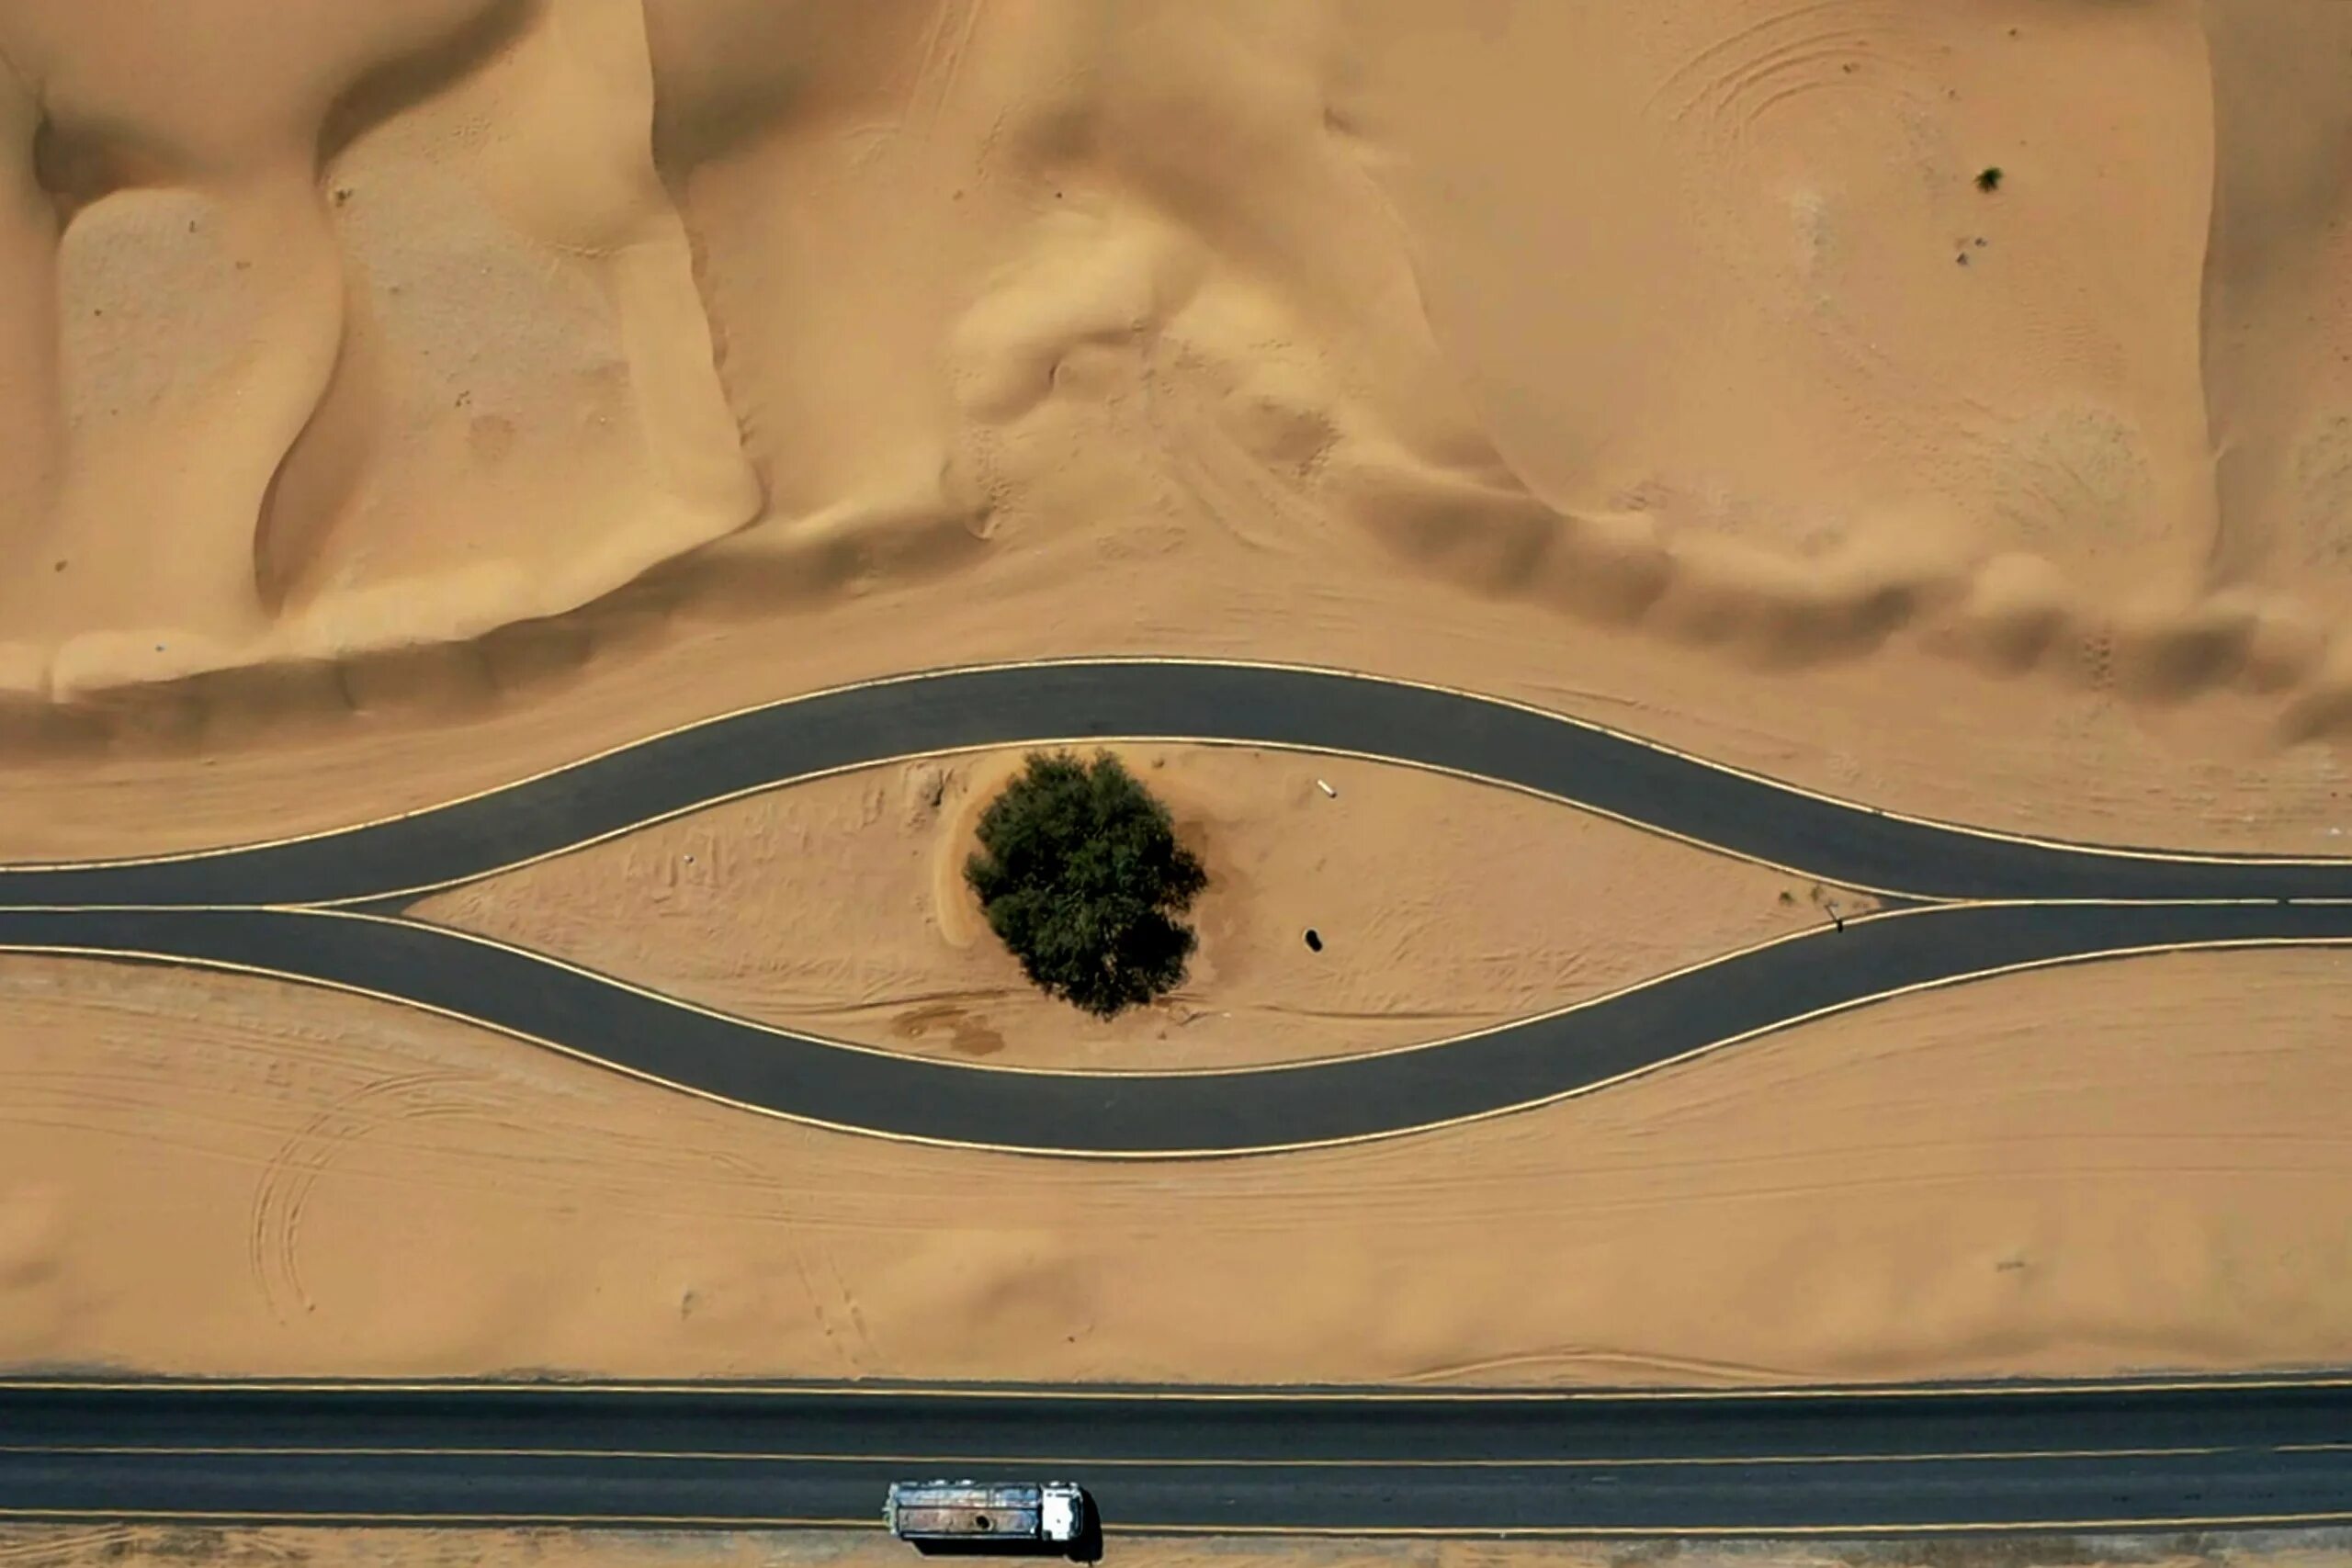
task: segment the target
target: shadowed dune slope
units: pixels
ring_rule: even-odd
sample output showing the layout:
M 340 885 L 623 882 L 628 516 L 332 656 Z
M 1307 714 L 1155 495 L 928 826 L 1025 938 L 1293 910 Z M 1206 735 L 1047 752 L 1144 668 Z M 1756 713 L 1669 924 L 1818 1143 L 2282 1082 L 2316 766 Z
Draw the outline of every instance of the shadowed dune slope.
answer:
M 110 0 L 73 11 L 17 0 L 0 8 L 0 134 L 17 146 L 0 243 L 0 721 L 32 795 L 89 778 L 155 790 L 191 751 L 218 764 L 220 816 L 294 796 L 326 821 L 488 783 L 577 746 L 843 676 L 988 657 L 1131 645 L 1375 663 L 1630 714 L 1714 754 L 1795 766 L 1894 805 L 2096 835 L 2324 849 L 2347 773 L 2329 740 L 2352 722 L 2334 490 L 2344 423 L 2335 123 L 2344 24 L 2327 6 L 1686 0 L 1628 10 L 1503 0 L 1102 6 L 1091 0 L 885 0 L 852 8 L 750 0 L 458 0 L 210 6 L 200 21 Z M 358 735 L 397 761 L 316 789 L 319 751 Z M 460 757 L 436 741 L 453 720 L 484 727 Z

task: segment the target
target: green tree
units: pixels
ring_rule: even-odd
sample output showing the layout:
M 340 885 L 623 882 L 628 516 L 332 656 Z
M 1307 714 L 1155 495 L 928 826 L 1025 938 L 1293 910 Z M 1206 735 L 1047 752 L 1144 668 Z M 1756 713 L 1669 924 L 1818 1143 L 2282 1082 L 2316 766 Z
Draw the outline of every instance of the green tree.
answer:
M 986 808 L 977 828 L 980 850 L 968 858 L 965 872 L 994 931 L 1039 987 L 1105 1018 L 1162 994 L 1182 981 L 1195 937 L 1179 919 L 1207 882 L 1200 863 L 1178 842 L 1169 813 L 1114 756 L 1101 752 L 1089 763 L 1066 753 L 1030 753 L 1023 772 Z

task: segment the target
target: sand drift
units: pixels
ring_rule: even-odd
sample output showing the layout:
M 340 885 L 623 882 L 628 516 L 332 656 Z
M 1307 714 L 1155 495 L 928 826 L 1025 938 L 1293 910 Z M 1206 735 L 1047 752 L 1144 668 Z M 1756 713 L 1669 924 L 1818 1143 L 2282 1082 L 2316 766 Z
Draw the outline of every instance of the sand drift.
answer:
M 378 996 L 457 1016 L 665 1084 L 764 1112 L 884 1136 L 1057 1155 L 1132 1157 L 1235 1155 L 1396 1134 L 1545 1103 L 1804 1020 L 1912 990 L 2046 964 L 2184 948 L 2352 943 L 2352 862 L 2205 855 L 2049 842 L 1892 816 L 1709 763 L 1604 728 L 1474 695 L 1337 671 L 1207 662 L 1101 660 L 969 669 L 864 684 L 709 720 L 457 803 L 319 836 L 150 860 L 0 868 L 0 947 L 244 971 Z M 1351 753 L 1525 789 L 1713 850 L 1885 896 L 1887 910 L 1722 958 L 1574 1008 L 1453 1040 L 1315 1063 L 1194 1072 L 1049 1072 L 919 1059 L 808 1036 L 701 1009 L 528 951 L 402 918 L 406 900 L 729 798 L 844 769 L 959 749 L 1112 739 L 1220 742 Z

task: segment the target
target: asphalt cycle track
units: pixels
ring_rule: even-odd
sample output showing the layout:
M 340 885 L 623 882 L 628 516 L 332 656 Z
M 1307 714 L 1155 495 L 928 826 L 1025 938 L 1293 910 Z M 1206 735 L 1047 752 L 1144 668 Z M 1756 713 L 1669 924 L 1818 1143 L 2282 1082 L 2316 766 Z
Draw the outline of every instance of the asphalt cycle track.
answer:
M 951 670 L 862 683 L 701 722 L 471 797 L 364 825 L 268 843 L 132 860 L 0 867 L 0 948 L 244 972 L 371 995 L 465 1019 L 629 1074 L 756 1111 L 885 1137 L 1081 1158 L 1230 1156 L 1392 1136 L 1546 1103 L 1811 1019 L 1907 992 L 2052 964 L 2166 951 L 2352 943 L 2352 862 L 2070 844 L 1905 818 L 1721 766 L 1594 724 L 1470 694 L 1339 671 L 1139 658 Z M 1078 746 L 1108 739 L 1199 741 L 1331 753 L 1402 763 L 1539 795 L 1708 850 L 1879 896 L 1884 908 L 1722 957 L 1566 1010 L 1453 1040 L 1313 1061 L 1226 1071 L 1049 1071 L 920 1059 L 733 1017 L 526 949 L 426 924 L 401 912 L 415 898 L 720 802 L 830 773 L 915 756 L 1006 746 Z

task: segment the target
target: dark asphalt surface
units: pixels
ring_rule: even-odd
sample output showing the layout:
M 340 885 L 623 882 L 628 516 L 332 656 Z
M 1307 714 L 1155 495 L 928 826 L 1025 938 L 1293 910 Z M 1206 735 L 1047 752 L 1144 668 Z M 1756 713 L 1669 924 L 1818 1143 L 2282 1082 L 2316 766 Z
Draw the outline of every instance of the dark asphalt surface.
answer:
M 1465 1398 L 1430 1396 L 1200 1398 L 1144 1393 L 1080 1399 L 966 1393 L 533 1389 L 243 1390 L 173 1384 L 42 1391 L 0 1384 L 0 1516 L 33 1508 L 88 1518 L 232 1516 L 259 1520 L 396 1517 L 447 1523 L 529 1517 L 584 1524 L 874 1521 L 888 1480 L 932 1475 L 1074 1479 L 1090 1487 L 1109 1529 L 1211 1529 L 1765 1534 L 1799 1529 L 1871 1534 L 1934 1528 L 2133 1528 L 2352 1522 L 2352 1390 L 2222 1383 L 2180 1387 L 2089 1387 L 2025 1393 Z
M 2352 897 L 2352 862 L 2148 860 L 2109 850 L 2052 848 L 1900 820 L 1709 767 L 1619 735 L 1499 703 L 1357 676 L 1275 668 L 1102 662 L 950 672 L 823 695 L 709 722 L 510 788 L 389 822 L 282 845 L 155 863 L 0 871 L 0 904 L 288 904 L 356 900 L 475 875 L 723 796 L 831 769 L 949 748 L 1111 735 L 1263 742 L 1364 753 L 1519 784 L 1830 881 L 1939 898 L 2212 898 Z
M 1228 1153 L 1395 1133 L 1556 1097 L 1730 1038 L 1907 986 L 2029 963 L 2183 942 L 2352 940 L 2352 905 L 1955 906 L 1857 923 L 1747 953 L 1577 1010 L 1429 1048 L 1216 1075 L 1003 1073 L 885 1052 L 855 1050 L 690 1010 L 534 956 L 405 922 L 288 910 L 0 910 L 0 946 L 56 945 L 237 964 L 373 990 L 498 1025 L 732 1100 L 843 1127 L 927 1139 L 1069 1155 Z

